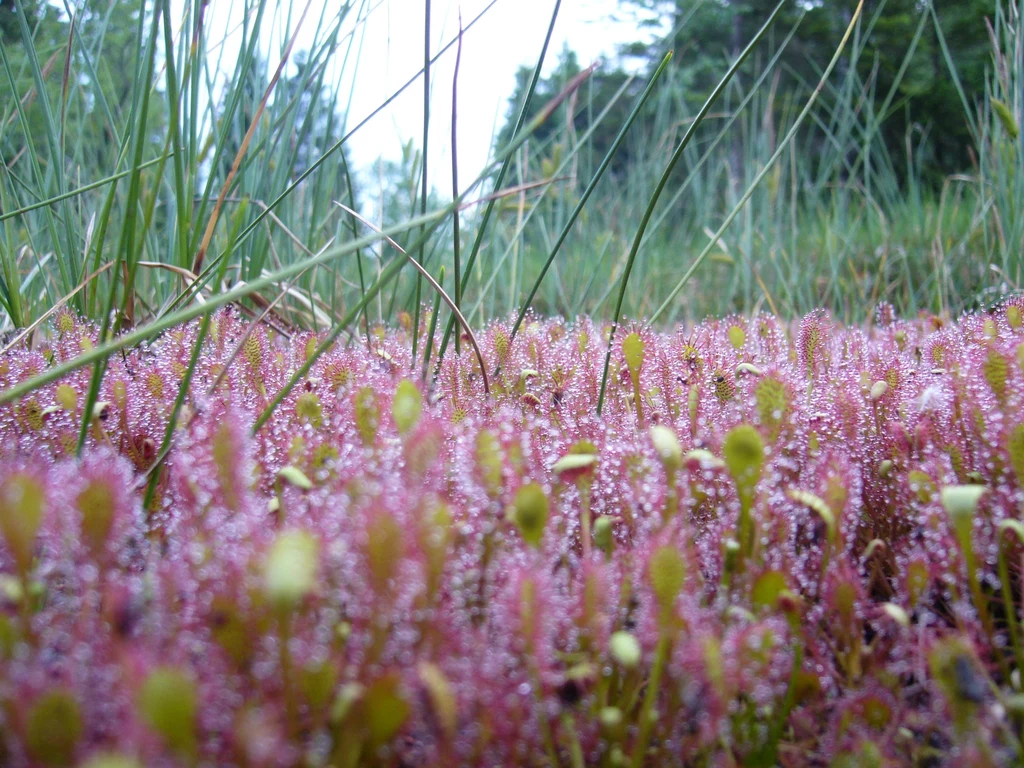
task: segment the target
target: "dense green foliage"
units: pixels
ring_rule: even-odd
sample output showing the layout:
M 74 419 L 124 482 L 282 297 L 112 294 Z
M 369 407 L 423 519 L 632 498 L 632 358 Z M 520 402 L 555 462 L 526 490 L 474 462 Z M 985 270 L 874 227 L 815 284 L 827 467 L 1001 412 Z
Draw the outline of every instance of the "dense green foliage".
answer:
M 45 166 L 47 154 L 47 110 L 51 110 L 65 153 L 72 156 L 80 152 L 95 166 L 114 165 L 122 137 L 112 126 L 130 110 L 136 63 L 133 55 L 138 34 L 141 0 L 91 0 L 82 4 L 73 24 L 51 3 L 4 1 L 0 3 L 0 36 L 6 61 L 0 74 L 0 100 L 3 122 L 0 145 L 5 162 L 11 165 L 26 149 L 26 136 L 31 136 L 33 148 Z M 46 85 L 47 104 L 36 96 L 32 57 L 35 57 Z M 151 139 L 155 141 L 166 118 L 155 105 L 151 119 Z M 14 94 L 20 101 L 28 125 L 20 119 Z M 32 42 L 31 54 L 24 44 L 26 29 Z M 24 28 L 18 7 L 24 12 Z
M 260 25 L 286 27 L 279 9 L 264 1 L 249 4 L 240 27 L 241 49 L 233 62 L 225 44 L 226 29 L 207 29 L 210 8 L 203 2 L 186 3 L 181 18 L 171 18 L 171 3 L 144 4 L 139 0 L 88 0 L 61 10 L 47 3 L 5 2 L 0 5 L 3 63 L 0 73 L 0 152 L 6 165 L 0 172 L 0 306 L 13 326 L 25 326 L 64 297 L 87 316 L 102 317 L 107 307 L 122 308 L 114 323 L 120 327 L 167 312 L 193 268 L 203 266 L 199 251 L 228 252 L 234 262 L 224 278 L 253 280 L 295 246 L 309 252 L 353 231 L 331 200 L 351 203 L 358 196 L 341 143 L 345 120 L 328 64 L 344 46 L 340 31 L 354 4 L 322 18 L 308 51 L 292 51 L 272 88 L 279 55 L 267 62 L 268 42 L 260 36 Z M 293 215 L 280 204 L 271 218 L 266 207 L 311 167 L 329 160 L 291 199 Z M 243 242 L 226 243 L 262 216 L 269 222 Z M 74 292 L 81 282 L 99 269 L 86 290 Z M 230 220 L 228 233 L 216 224 Z
M 970 169 L 973 140 L 968 116 L 943 56 L 942 45 L 946 44 L 972 108 L 983 100 L 993 53 L 985 22 L 996 14 L 996 0 L 972 0 L 943 4 L 936 25 L 931 17 L 931 4 L 908 0 L 871 0 L 865 3 L 863 40 L 854 63 L 859 77 L 868 88 L 863 97 L 872 102 L 875 111 L 885 103 L 879 127 L 886 150 L 894 157 L 901 182 L 911 172 L 922 173 L 933 185 L 947 174 Z M 633 70 L 653 71 L 667 50 L 674 50 L 675 119 L 684 119 L 700 106 L 736 54 L 751 39 L 777 4 L 777 0 L 620 0 L 624 11 L 638 18 L 638 31 L 652 34 L 654 39 L 621 44 L 619 61 L 598 71 L 589 83 L 588 98 L 599 104 L 609 100 Z M 780 56 L 778 81 L 773 84 L 773 112 L 778 122 L 813 86 L 852 18 L 857 0 L 824 1 L 811 4 L 789 3 L 784 7 L 760 55 L 743 69 L 743 77 L 751 81 L 781 44 L 788 29 L 796 27 L 796 34 Z M 564 50 L 558 67 L 542 82 L 539 92 L 552 95 L 582 68 L 574 52 Z M 498 146 L 507 144 L 518 105 L 522 103 L 532 70 L 520 68 L 505 125 L 498 136 Z M 614 137 L 616 121 L 612 119 L 599 126 L 592 140 L 598 152 L 609 147 Z M 586 108 L 576 111 L 573 127 L 580 132 L 590 125 L 595 111 Z M 905 158 L 909 131 L 920 167 L 914 169 Z M 653 130 L 657 115 L 646 115 L 647 128 Z M 553 129 L 549 128 L 536 136 L 543 140 Z M 628 162 L 627 154 L 619 157 L 620 166 Z
M 535 69 L 523 69 L 496 144 L 496 160 L 477 180 L 462 178 L 464 200 L 489 199 L 461 209 L 461 305 L 471 324 L 518 310 L 527 298 L 539 313 L 611 315 L 628 271 L 621 311 L 632 317 L 659 312 L 660 322 L 766 307 L 789 317 L 822 306 L 853 322 L 884 298 L 903 312 L 951 313 L 990 302 L 1024 284 L 1024 180 L 1020 124 L 1021 21 L 1015 4 L 974 2 L 936 9 L 899 0 L 869 2 L 854 25 L 852 1 L 825 7 L 787 1 L 762 37 L 768 3 L 624 2 L 660 31 L 654 45 L 624 47 L 623 69 L 601 69 L 580 81 L 581 63 L 571 51 L 538 53 L 536 66 L 556 61 L 523 110 Z M 225 290 L 236 289 L 243 311 L 286 326 L 340 329 L 342 319 L 418 322 L 421 306 L 441 299 L 422 292 L 399 251 L 373 242 L 373 223 L 382 227 L 455 296 L 450 168 L 429 168 L 423 205 L 423 139 L 407 144 L 397 162 L 379 164 L 361 180 L 346 156 L 348 135 L 373 128 L 361 115 L 347 115 L 341 83 L 357 77 L 362 26 L 374 4 L 360 0 L 306 18 L 307 51 L 286 46 L 300 9 L 263 0 L 247 0 L 233 49 L 223 44 L 226 30 L 208 26 L 208 4 L 194 0 L 179 11 L 163 0 L 139 14 L 140 0 L 89 0 L 73 7 L 75 18 L 47 3 L 0 3 L 4 58 L 0 185 L 0 326 L 25 328 L 63 300 L 88 317 L 109 319 L 115 329 L 152 322 L 165 329 L 177 311 L 203 314 L 193 296 L 220 303 Z M 752 51 L 700 122 L 694 116 L 738 51 L 753 40 Z M 435 83 L 423 108 L 444 120 L 452 91 Z M 633 243 L 668 163 L 675 164 L 634 251 Z M 676 56 L 640 104 L 654 67 L 669 46 Z M 564 99 L 546 121 L 533 121 L 556 98 Z M 451 139 L 435 128 L 428 146 Z M 428 224 L 415 219 L 423 208 L 433 212 Z
M 992 0 L 933 5 L 906 0 L 867 2 L 849 45 L 808 119 L 751 197 L 676 310 L 676 316 L 693 317 L 766 305 L 786 315 L 825 305 L 853 320 L 878 298 L 889 298 L 904 312 L 957 310 L 983 304 L 1022 285 L 1021 142 L 1013 127 L 1020 122 L 1021 21 L 1016 6 Z M 618 273 L 615 255 L 626 250 L 643 206 L 671 151 L 720 76 L 776 4 L 770 1 L 622 0 L 623 10 L 633 11 L 652 40 L 623 45 L 618 63 L 602 66 L 518 156 L 520 178 L 550 180 L 552 192 L 525 202 L 526 227 L 509 215 L 509 240 L 524 263 L 519 269 L 527 286 L 565 215 L 611 143 L 645 78 L 668 48 L 676 52 L 653 107 L 645 110 L 614 159 L 611 176 L 589 205 L 597 220 L 582 218 L 559 261 L 580 269 L 554 276 L 540 296 L 540 308 L 551 311 L 608 310 L 601 284 Z M 858 3 L 847 0 L 837 3 L 784 3 L 774 25 L 713 109 L 678 166 L 641 249 L 642 278 L 626 297 L 631 312 L 640 315 L 660 305 L 663 284 L 672 285 L 775 154 L 836 48 Z M 586 64 L 564 50 L 557 66 L 537 87 L 545 96 L 559 92 Z M 531 73 L 522 68 L 497 145 L 506 144 Z

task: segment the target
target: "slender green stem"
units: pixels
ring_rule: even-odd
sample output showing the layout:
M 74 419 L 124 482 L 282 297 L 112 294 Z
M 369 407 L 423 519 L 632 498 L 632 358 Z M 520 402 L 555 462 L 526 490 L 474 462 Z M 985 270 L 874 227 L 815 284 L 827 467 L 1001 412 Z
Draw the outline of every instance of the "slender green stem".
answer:
M 571 758 L 573 768 L 585 768 L 586 763 L 581 743 L 576 732 L 576 725 L 573 717 L 570 711 L 567 710 L 562 712 L 561 723 L 562 727 L 560 732 L 564 734 L 564 739 Z
M 769 767 L 777 764 L 778 745 L 790 713 L 796 701 L 797 687 L 799 682 L 803 659 L 803 646 L 799 640 L 795 640 L 793 651 L 793 665 L 785 696 L 779 712 L 775 716 L 772 722 L 766 744 L 760 754 L 755 757 L 757 765 Z
M 428 191 L 428 147 L 430 104 L 430 22 L 431 0 L 424 0 L 425 15 L 424 28 L 423 105 L 422 151 L 421 162 L 420 215 L 426 214 Z M 414 313 L 411 363 L 414 367 L 416 361 L 419 337 L 420 305 L 421 300 L 422 276 L 417 272 L 415 284 Z M 420 232 L 419 261 L 420 265 L 424 265 L 425 245 L 424 231 L 422 227 Z M 456 219 L 458 214 L 456 209 L 455 213 Z
M 560 8 L 561 0 L 556 0 L 542 48 L 521 110 L 512 134 L 512 146 L 518 147 L 520 134 L 527 119 L 546 56 Z M 482 244 L 497 198 L 492 198 L 485 207 L 469 257 L 465 266 L 465 273 L 460 290 L 460 296 L 468 286 L 468 280 Z M 494 183 L 494 189 L 499 191 L 513 159 L 513 153 L 507 151 Z M 455 322 L 454 318 L 450 318 L 447 324 L 438 356 L 439 364 L 446 350 Z
M 1021 643 L 1020 622 L 1017 613 L 1017 608 L 1014 600 L 1008 565 L 1006 558 L 1004 544 L 1000 537 L 998 560 L 998 565 L 1004 604 L 1004 611 L 1018 670 L 1024 675 L 1024 648 Z M 1018 684 L 1018 690 L 1022 687 Z
M 461 10 L 459 21 L 460 26 L 456 59 L 453 77 L 452 96 L 451 129 L 451 153 L 453 198 L 458 196 L 457 106 L 458 78 L 462 49 Z M 453 237 L 454 301 L 457 308 L 461 309 L 462 300 L 460 246 L 460 217 L 457 207 L 453 213 Z M 460 351 L 460 339 L 457 334 L 455 341 L 456 356 Z M 432 327 L 435 319 L 432 318 Z
M 529 664 L 531 683 L 537 705 L 537 717 L 548 762 L 551 768 L 559 768 L 560 764 L 546 707 L 544 705 L 544 689 L 537 664 L 531 660 Z M 527 642 L 527 654 L 531 657 L 533 652 L 532 643 Z
M 646 684 L 646 690 L 639 716 L 639 730 L 632 757 L 632 768 L 638 768 L 645 764 L 645 758 L 647 747 L 655 722 L 655 706 L 659 690 L 660 681 L 668 655 L 670 641 L 668 631 L 663 628 L 657 644 L 651 672 Z

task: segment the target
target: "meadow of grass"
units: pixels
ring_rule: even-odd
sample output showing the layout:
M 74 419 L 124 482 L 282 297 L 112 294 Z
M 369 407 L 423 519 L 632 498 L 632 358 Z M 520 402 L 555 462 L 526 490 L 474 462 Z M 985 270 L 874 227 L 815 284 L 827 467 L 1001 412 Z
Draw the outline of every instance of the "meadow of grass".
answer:
M 137 65 L 131 94 L 103 93 L 104 78 L 86 75 L 103 64 L 105 24 L 100 19 L 83 25 L 72 39 L 67 73 L 54 88 L 64 52 L 41 50 L 8 76 L 27 87 L 21 103 L 4 106 L 4 146 L 21 145 L 0 181 L 3 282 L 0 289 L 5 329 L 25 327 L 65 298 L 87 317 L 104 318 L 108 307 L 120 310 L 117 327 L 168 317 L 196 292 L 190 273 L 202 271 L 203 294 L 263 279 L 242 302 L 249 312 L 278 299 L 271 316 L 300 327 L 327 326 L 342 317 L 400 254 L 389 247 L 359 240 L 374 233 L 335 202 L 364 212 L 406 246 L 427 235 L 416 251 L 436 278 L 444 265 L 450 294 L 454 269 L 451 211 L 439 212 L 428 225 L 410 220 L 450 196 L 451 169 L 429 169 L 433 196 L 421 195 L 419 151 L 392 180 L 381 207 L 347 163 L 342 139 L 362 128 L 363 115 L 343 115 L 342 95 L 331 85 L 339 70 L 358 68 L 360 18 L 371 10 L 369 3 L 349 3 L 336 15 L 311 11 L 302 24 L 318 33 L 295 70 L 289 35 L 300 15 L 254 1 L 244 17 L 242 56 L 225 62 L 218 33 L 199 24 L 201 3 L 189 4 L 181 20 L 160 5 L 137 21 Z M 1001 7 L 992 21 L 996 60 L 987 93 L 963 93 L 964 112 L 949 118 L 970 123 L 976 136 L 975 166 L 938 184 L 918 174 L 921 125 L 907 135 L 905 158 L 892 158 L 880 140 L 879 125 L 901 105 L 899 92 L 876 96 L 855 65 L 885 4 L 856 28 L 840 63 L 790 142 L 784 142 L 805 102 L 778 107 L 771 84 L 779 74 L 767 48 L 755 46 L 743 75 L 733 78 L 680 157 L 637 254 L 622 308 L 629 317 L 650 317 L 675 293 L 657 319 L 668 321 L 765 307 L 791 317 L 821 306 L 850 321 L 861 320 L 883 298 L 910 315 L 919 310 L 951 314 L 995 300 L 1021 286 L 1020 73 L 1019 17 L 1015 7 Z M 476 324 L 519 309 L 602 160 L 565 121 L 539 144 L 526 136 L 478 180 L 464 179 L 463 203 L 490 192 L 500 171 L 506 196 L 462 210 L 463 301 Z M 687 129 L 695 124 L 669 65 L 642 109 L 656 117 L 623 138 L 633 164 L 601 178 L 567 234 L 532 303 L 543 314 L 609 316 L 634 237 L 658 180 Z M 368 320 L 393 322 L 426 298 L 409 268 L 400 270 L 368 307 Z M 66 130 L 75 105 L 90 107 L 105 140 L 97 146 L 94 133 Z M 709 245 L 710 237 L 731 213 L 738 213 L 691 280 L 676 293 L 680 278 Z M 426 110 L 450 111 L 450 83 L 434 83 Z M 587 104 L 585 83 L 571 95 L 573 108 L 601 113 L 609 104 Z M 327 249 L 321 265 L 283 275 L 282 270 Z M 263 39 L 271 27 L 284 29 L 269 64 Z M 33 77 L 49 64 L 49 76 L 40 92 Z M 762 171 L 763 177 L 737 212 L 742 196 Z M 283 79 L 271 88 L 278 60 Z M 451 141 L 435 132 L 428 141 Z
M 15 764 L 244 764 L 248 765 L 585 764 L 811 765 L 1010 764 L 1022 758 L 1020 595 L 1024 366 L 1020 290 L 1024 275 L 1024 139 L 1020 135 L 1024 26 L 1015 2 L 997 4 L 991 22 L 993 64 L 985 94 L 963 91 L 952 56 L 940 50 L 974 137 L 973 167 L 937 182 L 924 173 L 920 125 L 907 132 L 905 156 L 894 159 L 879 136 L 885 119 L 905 106 L 897 89 L 878 95 L 856 64 L 886 6 L 858 7 L 839 48 L 792 104 L 776 101 L 777 49 L 766 47 L 769 18 L 696 113 L 688 112 L 670 55 L 649 73 L 607 153 L 596 153 L 567 110 L 612 114 L 607 103 L 589 103 L 585 71 L 533 117 L 524 104 L 512 138 L 477 179 L 424 165 L 412 147 L 376 203 L 346 157 L 345 141 L 372 117 L 345 114 L 337 73 L 356 70 L 368 0 L 327 7 L 246 1 L 239 57 L 228 62 L 198 0 L 174 17 L 170 0 L 159 0 L 133 17 L 134 34 L 114 38 L 112 14 L 86 13 L 65 40 L 47 45 L 19 2 L 13 15 L 23 54 L 4 47 L 0 73 L 20 97 L 2 106 L 0 197 L 0 761 Z M 427 13 L 423 70 L 405 86 L 423 90 L 425 115 L 451 110 L 452 83 L 431 83 L 434 57 L 457 55 L 459 39 L 435 50 Z M 107 60 L 115 43 L 134 71 L 115 89 Z M 317 30 L 308 51 L 293 47 L 298 25 Z M 426 130 L 421 143 L 458 140 Z M 799 29 L 774 30 L 783 47 Z

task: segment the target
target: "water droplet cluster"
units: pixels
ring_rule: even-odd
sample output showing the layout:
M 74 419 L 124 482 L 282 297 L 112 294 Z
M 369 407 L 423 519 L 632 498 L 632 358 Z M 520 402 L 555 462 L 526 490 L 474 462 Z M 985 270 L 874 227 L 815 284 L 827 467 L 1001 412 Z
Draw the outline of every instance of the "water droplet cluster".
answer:
M 847 328 L 820 311 L 790 325 L 768 315 L 730 318 L 664 333 L 625 327 L 614 344 L 603 414 L 595 415 L 610 328 L 593 322 L 528 319 L 518 334 L 499 322 L 478 334 L 493 389 L 487 398 L 475 355 L 447 356 L 432 383 L 418 381 L 407 327 L 327 350 L 254 436 L 251 425 L 317 345 L 310 333 L 288 339 L 223 311 L 213 318 L 166 455 L 159 452 L 200 328 L 191 323 L 109 361 L 80 458 L 75 454 L 92 370 L 87 367 L 0 409 L 0 763 L 7 765 L 268 765 L 869 765 L 1008 764 L 1021 761 L 1024 631 L 1020 622 L 1024 571 L 1024 341 L 1019 299 L 984 315 L 900 320 L 884 305 L 869 327 Z M 0 391 L 95 346 L 97 329 L 62 311 L 46 340 L 0 358 Z

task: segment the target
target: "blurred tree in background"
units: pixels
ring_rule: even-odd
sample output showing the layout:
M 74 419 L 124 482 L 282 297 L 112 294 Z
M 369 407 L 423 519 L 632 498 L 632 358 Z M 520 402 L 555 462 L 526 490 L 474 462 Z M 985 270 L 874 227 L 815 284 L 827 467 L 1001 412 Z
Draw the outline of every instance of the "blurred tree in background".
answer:
M 16 100 L 20 100 L 31 128 L 30 132 L 39 143 L 45 141 L 42 118 L 34 97 L 33 76 L 23 42 L 24 38 L 15 0 L 0 0 L 0 44 L 3 50 L 3 61 L 0 66 L 0 153 L 6 163 L 10 163 L 24 146 L 24 134 L 19 118 Z M 68 29 L 61 21 L 57 9 L 44 2 L 33 0 L 22 3 L 27 22 L 35 37 L 36 53 L 44 74 L 57 75 L 48 79 L 53 85 L 53 94 L 59 97 L 59 79 L 62 66 L 61 53 L 66 49 Z
M 52 4 L 38 0 L 20 0 L 34 49 L 34 54 L 47 89 L 50 105 L 58 106 L 64 111 L 52 117 L 60 125 L 66 157 L 78 156 L 79 164 L 113 167 L 123 138 L 115 127 L 126 122 L 138 66 L 136 54 L 142 0 L 87 0 L 69 5 L 75 14 L 73 26 L 67 15 Z M 47 160 L 45 123 L 40 101 L 36 96 L 33 69 L 15 0 L 0 0 L 0 41 L 6 61 L 0 64 L 0 154 L 8 165 L 26 151 L 26 132 L 15 100 L 21 101 L 32 142 L 42 163 Z M 156 141 L 162 134 L 167 117 L 154 111 L 148 122 L 150 136 Z M 71 77 L 64 83 L 65 63 Z
M 933 0 L 866 0 L 860 26 L 833 80 L 839 82 L 853 60 L 864 91 L 853 96 L 867 101 L 861 108 L 887 111 L 876 116 L 876 129 L 900 178 L 912 171 L 936 187 L 949 174 L 969 168 L 972 140 L 968 117 L 941 48 L 944 41 L 971 108 L 983 100 L 986 69 L 991 63 L 991 47 L 985 20 L 994 14 L 997 0 L 963 0 L 941 3 L 935 8 L 938 30 L 932 15 Z M 599 158 L 611 144 L 647 74 L 651 73 L 669 48 L 674 50 L 671 76 L 662 81 L 674 88 L 674 120 L 684 120 L 698 109 L 735 56 L 753 38 L 776 5 L 776 0 L 620 0 L 620 10 L 636 19 L 638 33 L 654 34 L 654 41 L 625 42 L 620 48 L 618 61 L 600 68 L 581 92 L 574 114 L 574 130 L 585 131 L 594 115 L 628 78 L 627 69 L 641 73 L 610 116 L 594 133 L 593 148 Z M 775 122 L 780 125 L 806 99 L 838 45 L 857 4 L 856 0 L 788 2 L 767 36 L 730 87 L 734 91 L 749 86 L 798 21 L 796 34 L 782 55 L 773 92 Z M 582 68 L 573 52 L 564 50 L 555 69 L 540 82 L 530 111 L 534 114 Z M 519 71 L 503 129 L 497 135 L 496 146 L 507 144 L 533 71 L 526 66 Z M 650 136 L 654 121 L 665 122 L 665 115 L 648 109 L 647 124 L 633 129 Z M 822 110 L 825 114 L 839 96 L 828 86 L 822 96 Z M 533 142 L 541 142 L 559 126 L 556 118 L 541 128 Z M 624 147 L 613 170 L 630 166 L 630 147 Z M 738 100 L 734 93 L 721 101 L 723 110 Z

